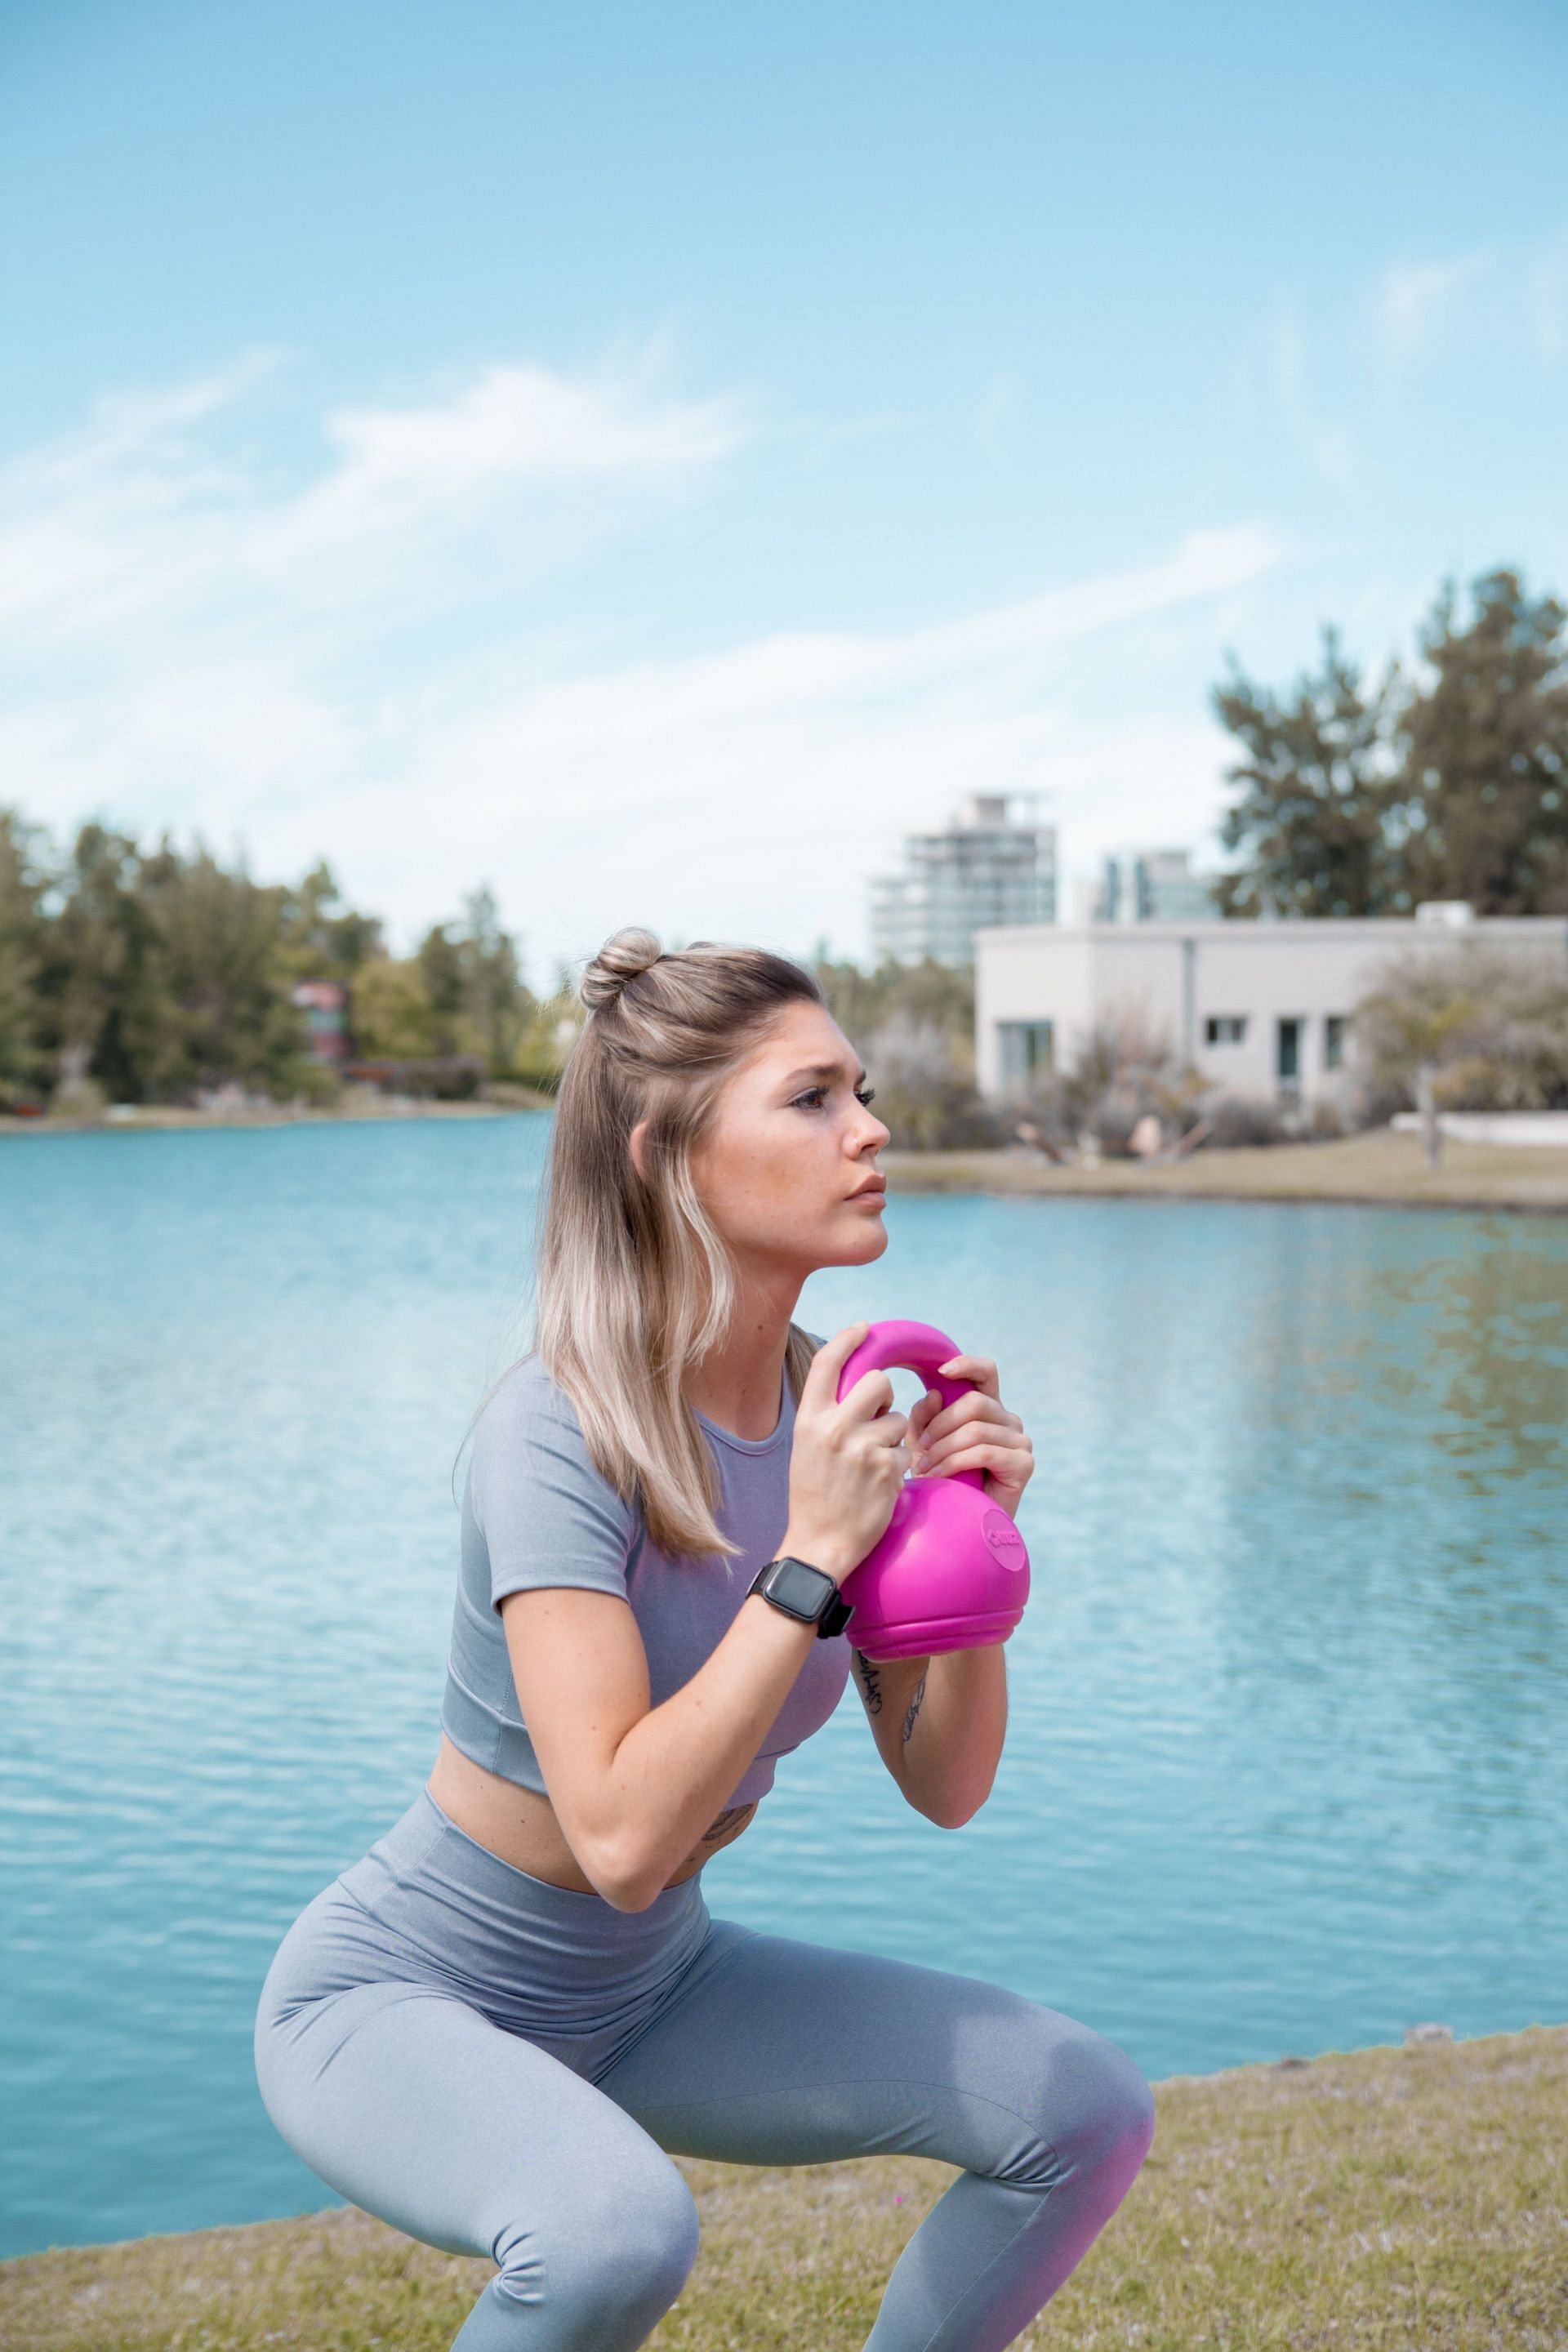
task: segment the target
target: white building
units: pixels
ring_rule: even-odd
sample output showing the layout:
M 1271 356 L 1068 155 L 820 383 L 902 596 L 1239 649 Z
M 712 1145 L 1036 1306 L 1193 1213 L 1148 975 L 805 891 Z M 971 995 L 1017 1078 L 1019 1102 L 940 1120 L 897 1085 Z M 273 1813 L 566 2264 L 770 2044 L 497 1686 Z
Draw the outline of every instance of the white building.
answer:
M 1007 795 L 975 795 L 964 803 L 946 831 L 905 836 L 903 872 L 872 881 L 871 941 L 876 958 L 913 963 L 928 957 L 957 968 L 973 963 L 975 932 L 985 926 L 1051 923 L 1056 916 L 1056 828 L 1011 816 Z
M 1568 980 L 1568 917 L 1470 919 L 1468 908 L 1433 905 L 1406 919 L 1232 920 L 994 929 L 976 940 L 976 1064 L 981 1090 L 1003 1097 L 1053 1066 L 1068 1067 L 1089 1034 L 1114 1022 L 1130 1022 L 1165 1042 L 1185 1066 L 1237 1095 L 1310 1099 L 1335 1094 L 1352 1054 L 1351 1014 L 1385 958 L 1414 947 L 1451 947 L 1457 929 L 1494 948 L 1553 959 Z

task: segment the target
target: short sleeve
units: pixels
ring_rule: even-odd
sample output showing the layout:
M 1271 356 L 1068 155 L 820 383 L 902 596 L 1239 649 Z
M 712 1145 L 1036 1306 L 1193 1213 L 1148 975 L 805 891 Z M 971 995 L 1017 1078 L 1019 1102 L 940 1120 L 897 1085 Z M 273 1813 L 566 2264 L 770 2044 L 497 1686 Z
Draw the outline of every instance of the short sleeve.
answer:
M 503 1378 L 480 1412 L 468 1472 L 466 1506 L 488 1558 L 491 1607 L 514 1591 L 566 1586 L 600 1591 L 626 1599 L 626 1566 L 637 1531 L 637 1515 L 594 1467 L 573 1408 L 535 1359 L 527 1359 Z

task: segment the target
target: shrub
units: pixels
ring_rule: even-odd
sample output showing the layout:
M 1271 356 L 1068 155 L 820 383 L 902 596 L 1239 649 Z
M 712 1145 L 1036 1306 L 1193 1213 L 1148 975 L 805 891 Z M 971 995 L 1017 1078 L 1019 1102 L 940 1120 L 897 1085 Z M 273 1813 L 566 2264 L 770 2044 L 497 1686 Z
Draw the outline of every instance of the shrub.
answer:
M 876 1113 L 888 1124 L 894 1147 L 919 1150 L 954 1149 L 994 1144 L 1001 1139 L 1001 1121 L 977 1093 L 965 1044 L 945 1024 L 931 1016 L 899 1007 L 865 1038 L 861 1050 L 876 1086 Z
M 1462 940 L 1440 950 L 1408 951 L 1385 962 L 1354 1014 L 1357 1056 L 1370 1088 L 1408 1106 L 1415 1098 L 1417 1073 L 1424 1065 L 1433 1072 L 1435 1099 L 1442 1108 L 1489 1110 L 1568 1108 L 1568 976 L 1556 955 L 1549 961 L 1537 950 L 1513 953 L 1491 944 Z

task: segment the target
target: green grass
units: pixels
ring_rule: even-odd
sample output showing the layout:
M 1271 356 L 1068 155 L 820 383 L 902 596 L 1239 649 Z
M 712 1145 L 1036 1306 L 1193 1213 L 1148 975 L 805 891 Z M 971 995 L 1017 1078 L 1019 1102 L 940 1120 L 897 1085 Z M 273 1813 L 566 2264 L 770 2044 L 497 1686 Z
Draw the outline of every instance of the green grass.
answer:
M 1561 2352 L 1568 2344 L 1568 2026 L 1454 2044 L 1373 2050 L 1159 2085 L 1159 2126 L 1152 2156 L 1121 2211 L 1044 2318 L 1017 2340 L 1024 2352 L 1288 2348 L 1289 2352 Z M 0 2347 L 10 2352 L 445 2352 L 491 2266 L 432 2252 L 350 2208 L 289 2221 L 26 2257 L 0 2266 Z M 879 2158 L 784 2171 L 681 2161 L 703 2216 L 703 2249 L 681 2298 L 648 2341 L 662 2352 L 858 2352 L 896 2254 L 952 2172 L 927 2160 Z
M 1098 1167 L 1058 1166 L 1021 1151 L 885 1152 L 882 1160 L 893 1190 L 1068 1196 L 1171 1197 L 1373 1202 L 1394 1205 L 1568 1212 L 1568 1151 L 1552 1147 L 1496 1146 L 1445 1141 L 1440 1168 L 1427 1171 L 1417 1136 L 1384 1129 L 1328 1141 L 1219 1150 L 1200 1148 L 1182 1161 L 1148 1164 L 1124 1159 L 1103 1159 Z

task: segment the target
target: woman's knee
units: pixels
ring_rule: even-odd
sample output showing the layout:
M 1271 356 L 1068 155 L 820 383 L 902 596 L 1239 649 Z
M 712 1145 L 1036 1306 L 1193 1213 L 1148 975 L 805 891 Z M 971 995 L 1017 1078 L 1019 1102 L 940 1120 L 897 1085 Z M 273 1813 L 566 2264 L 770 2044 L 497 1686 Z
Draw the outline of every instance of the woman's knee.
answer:
M 622 2149 L 605 2177 L 586 2193 L 579 2186 L 571 2200 L 570 2227 L 541 2234 L 537 2211 L 524 2211 L 498 2233 L 492 2250 L 500 2270 L 494 2289 L 515 2303 L 550 2305 L 571 2319 L 574 2342 L 620 2341 L 628 2322 L 640 2322 L 646 2332 L 675 2301 L 688 2278 L 699 2251 L 700 2221 L 694 2200 L 679 2168 L 651 2144 L 641 2161 Z
M 1039 2010 L 1042 2029 L 1027 2053 L 1020 2053 L 1018 2088 L 1039 2140 L 1037 2158 L 1044 2177 L 1101 2171 L 1117 2176 L 1124 2190 L 1141 2167 L 1152 2137 L 1156 2113 L 1152 2091 L 1137 2066 L 1118 2045 L 1084 2027 L 1064 2033 L 1053 2012 Z

